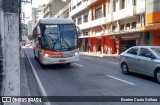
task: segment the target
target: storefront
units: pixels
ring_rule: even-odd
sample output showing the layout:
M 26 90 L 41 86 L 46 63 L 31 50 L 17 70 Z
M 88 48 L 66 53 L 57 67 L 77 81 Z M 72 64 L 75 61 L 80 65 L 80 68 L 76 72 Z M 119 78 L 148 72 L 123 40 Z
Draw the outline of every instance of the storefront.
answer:
M 160 30 L 156 30 L 158 31 L 153 31 L 153 46 L 160 46 Z
M 89 40 L 88 38 L 80 38 L 79 41 L 79 47 L 81 52 L 86 52 L 87 50 L 87 44 L 89 43 L 88 39 Z
M 120 46 L 118 53 L 119 51 L 119 54 L 123 52 L 129 48 L 131 47 L 140 45 L 140 34 L 139 33 L 135 34 L 137 33 L 133 34 L 121 35 L 120 37 L 119 48 Z

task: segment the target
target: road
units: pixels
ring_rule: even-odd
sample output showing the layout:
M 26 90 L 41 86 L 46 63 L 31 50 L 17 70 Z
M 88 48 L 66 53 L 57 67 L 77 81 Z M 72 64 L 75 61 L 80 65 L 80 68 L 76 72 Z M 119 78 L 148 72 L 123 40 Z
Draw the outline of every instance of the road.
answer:
M 71 66 L 59 65 L 55 65 L 44 67 L 41 66 L 34 57 L 33 50 L 30 48 L 26 48 L 25 50 L 31 61 L 46 92 L 48 96 L 159 96 L 160 94 L 160 85 L 155 82 L 154 79 L 149 77 L 133 73 L 129 75 L 126 75 L 122 74 L 121 70 L 119 67 L 118 60 L 110 58 L 91 57 L 91 56 L 80 55 L 80 61 L 76 63 L 71 64 Z M 84 102 L 73 103 L 67 102 L 68 103 L 62 102 L 58 102 L 60 103 L 56 103 L 56 105 L 151 105 L 149 104 L 155 105 L 159 105 L 160 103 L 122 103 L 118 102 L 116 103 L 112 102 L 108 103 L 104 102 L 91 102 L 86 103 Z

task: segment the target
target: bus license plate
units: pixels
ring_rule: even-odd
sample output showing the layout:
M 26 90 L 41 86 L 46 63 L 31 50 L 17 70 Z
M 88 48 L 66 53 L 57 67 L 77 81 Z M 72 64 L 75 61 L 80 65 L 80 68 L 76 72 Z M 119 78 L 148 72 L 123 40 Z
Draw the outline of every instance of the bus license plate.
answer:
M 65 62 L 65 60 L 59 60 L 59 62 Z

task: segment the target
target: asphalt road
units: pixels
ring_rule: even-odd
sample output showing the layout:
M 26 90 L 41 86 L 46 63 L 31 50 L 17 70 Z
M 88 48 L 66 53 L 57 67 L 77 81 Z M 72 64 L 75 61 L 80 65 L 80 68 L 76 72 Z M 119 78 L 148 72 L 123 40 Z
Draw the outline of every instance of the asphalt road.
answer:
M 80 61 L 76 63 L 71 64 L 71 66 L 59 65 L 55 65 L 44 67 L 42 67 L 39 63 L 34 57 L 33 50 L 30 48 L 26 48 L 25 50 L 31 61 L 46 92 L 48 96 L 160 96 L 160 85 L 154 81 L 154 79 L 147 76 L 131 73 L 133 74 L 127 75 L 122 74 L 121 70 L 119 67 L 118 60 L 110 58 L 91 57 L 91 56 L 80 55 Z M 152 105 L 159 105 L 160 103 L 158 102 L 154 103 L 138 102 L 105 102 L 59 102 L 55 103 L 51 103 L 54 105 Z

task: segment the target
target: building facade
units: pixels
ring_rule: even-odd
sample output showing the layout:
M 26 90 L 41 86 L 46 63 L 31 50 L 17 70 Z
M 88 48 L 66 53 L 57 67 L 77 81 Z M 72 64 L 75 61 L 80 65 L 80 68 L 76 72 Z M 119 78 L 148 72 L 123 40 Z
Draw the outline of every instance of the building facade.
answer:
M 35 20 L 36 24 L 39 20 L 40 19 L 44 17 L 44 10 L 46 7 L 46 5 L 39 5 L 37 9 L 36 7 L 36 20 L 35 18 L 36 22 Z
M 108 47 L 108 54 L 118 54 L 122 52 L 131 46 L 140 45 L 141 37 L 142 34 L 140 28 L 145 25 L 145 0 L 93 0 L 77 0 L 78 2 L 72 0 L 71 5 L 72 10 L 70 15 L 75 22 L 82 30 L 83 34 L 79 37 L 81 42 L 81 43 L 80 47 L 81 51 L 86 51 L 86 45 L 89 44 L 91 45 L 91 52 L 100 52 L 104 54 L 105 50 L 104 46 L 107 45 Z M 80 6 L 85 5 L 82 7 Z
M 95 53 L 99 52 L 101 53 L 105 53 L 105 46 L 108 46 L 108 50 L 107 54 L 119 54 L 129 48 L 133 46 L 140 45 L 150 45 L 159 46 L 160 44 L 160 23 L 159 25 L 160 20 L 159 16 L 160 10 L 160 1 L 158 0 L 103 0 L 71 0 L 71 2 L 66 6 L 59 11 L 54 17 L 68 18 L 68 13 L 70 18 L 74 20 L 76 25 L 81 29 L 82 33 L 79 37 L 80 41 L 80 50 L 83 51 L 87 51 L 87 46 L 89 43 L 91 47 L 90 51 Z
M 55 17 L 56 14 L 69 3 L 70 3 L 71 0 L 51 0 L 47 5 L 45 9 L 44 10 L 44 18 L 49 17 Z
M 36 8 L 32 8 L 32 31 L 35 26 L 36 24 L 36 10 L 37 12 Z
M 89 15 L 90 17 L 89 12 L 89 8 L 87 6 L 87 0 L 71 0 L 71 5 L 70 9 L 71 7 L 70 15 L 69 15 L 72 20 L 74 20 L 75 24 L 81 29 L 82 33 L 82 34 L 80 34 L 79 38 L 80 38 L 79 42 L 80 41 L 79 45 L 80 43 L 79 47 L 80 45 L 80 51 L 86 51 L 87 49 L 88 39 L 87 35 L 88 37 L 90 30 L 91 29 L 87 28 L 88 26 L 87 22 L 88 23 L 90 19 Z M 84 37 L 82 38 L 81 38 L 83 34 Z
M 32 29 L 33 31 L 32 25 L 32 21 L 28 21 L 28 35 L 32 35 Z
M 57 18 L 69 18 L 69 15 L 71 10 L 69 9 L 71 9 L 70 6 L 72 4 L 68 3 L 65 7 L 60 10 L 54 17 Z
M 22 25 L 22 35 L 28 35 L 28 26 L 29 25 L 25 24 L 22 23 L 21 27 Z
M 160 12 L 160 1 L 158 0 L 146 0 L 146 25 L 147 26 L 141 27 L 141 31 L 142 31 L 147 34 L 145 35 L 144 40 L 143 42 L 146 44 L 144 45 L 147 45 L 160 46 L 160 14 L 159 16 Z

